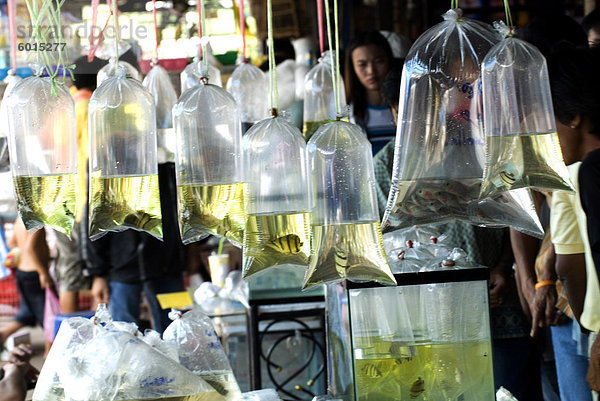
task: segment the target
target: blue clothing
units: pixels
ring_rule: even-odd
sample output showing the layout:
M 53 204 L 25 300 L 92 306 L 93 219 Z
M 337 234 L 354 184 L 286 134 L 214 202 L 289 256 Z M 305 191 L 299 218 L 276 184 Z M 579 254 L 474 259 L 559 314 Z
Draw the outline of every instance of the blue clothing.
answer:
M 20 302 L 19 311 L 14 319 L 26 326 L 34 326 L 38 324 L 43 327 L 45 300 L 45 290 L 41 288 L 39 274 L 35 271 L 27 271 L 15 270 L 17 288 L 20 296 Z
M 380 150 L 389 142 L 395 138 L 396 134 L 396 126 L 394 122 L 393 115 L 388 106 L 377 106 L 369 105 L 367 109 L 366 128 L 367 136 L 372 145 L 372 154 L 374 155 Z
M 532 338 L 527 337 L 516 337 L 518 338 L 493 339 L 493 360 L 495 389 L 497 390 L 502 386 L 509 390 L 518 400 L 535 401 L 542 401 L 542 397 L 539 358 Z
M 587 345 L 587 338 L 580 332 L 578 324 L 573 320 L 569 320 L 569 323 L 557 326 L 551 326 L 552 339 L 561 401 L 592 401 L 592 394 L 588 384 L 585 379 L 588 370 Z M 573 338 L 574 327 L 585 343 L 579 346 Z
M 156 294 L 184 291 L 182 276 L 172 277 L 166 276 L 136 284 L 125 283 L 113 281 L 110 282 L 109 310 L 114 320 L 119 321 L 133 322 L 139 325 L 140 307 L 141 292 L 143 290 L 150 306 L 154 329 L 161 334 L 171 322 L 168 316 L 169 310 L 162 309 L 156 298 Z

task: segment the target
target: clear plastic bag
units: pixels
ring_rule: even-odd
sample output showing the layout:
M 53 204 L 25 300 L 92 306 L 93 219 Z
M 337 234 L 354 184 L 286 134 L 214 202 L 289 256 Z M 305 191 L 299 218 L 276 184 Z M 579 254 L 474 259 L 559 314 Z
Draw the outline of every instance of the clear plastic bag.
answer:
M 147 232 L 160 239 L 162 238 L 162 220 L 158 181 L 158 172 L 156 138 L 156 123 L 154 101 L 151 94 L 136 80 L 127 78 L 125 69 L 120 68 L 115 76 L 108 77 L 94 92 L 89 103 L 90 177 L 89 220 L 89 235 L 92 240 L 98 238 L 108 231 L 122 231 L 129 228 Z
M 335 119 L 336 115 L 335 102 L 333 91 L 333 80 L 331 74 L 331 63 L 332 59 L 330 51 L 325 51 L 319 61 L 306 75 L 304 81 L 304 93 L 303 134 L 307 141 L 310 139 L 320 126 Z M 346 104 L 344 86 L 341 78 L 338 87 L 340 90 L 340 104 Z
M 15 85 L 23 79 L 17 75 L 10 69 L 6 77 L 3 81 L 6 85 L 1 103 L 0 104 L 0 121 L 8 122 L 7 108 L 7 101 L 5 101 L 8 97 Z M 9 166 L 8 138 L 9 134 L 8 123 L 0 125 L 0 172 L 9 171 Z
M 235 101 L 232 96 L 220 87 L 202 82 L 184 92 L 173 110 L 174 123 L 177 139 L 176 174 L 177 181 L 179 222 L 182 240 L 185 244 L 196 241 L 211 235 L 224 236 L 238 246 L 242 243 L 245 228 L 243 166 L 241 140 L 241 122 Z
M 106 401 L 156 399 L 207 401 L 224 400 L 213 387 L 172 359 L 167 357 L 122 326 L 111 323 L 105 325 L 96 316 L 90 320 L 79 317 L 64 320 L 42 369 L 33 396 L 33 400 L 73 400 Z
M 65 87 L 57 84 L 53 87 L 52 78 L 35 75 L 17 82 L 6 100 L 6 112 L 8 121 L 10 162 L 19 213 L 27 229 L 37 229 L 46 225 L 69 236 L 74 223 L 76 195 L 77 165 L 77 146 L 75 126 L 75 113 L 73 100 Z
M 564 163 L 556 130 L 552 101 L 545 58 L 536 47 L 520 39 L 508 36 L 492 48 L 484 59 L 482 65 L 482 81 L 486 155 L 484 178 L 480 194 L 481 198 L 496 196 L 508 190 L 526 187 L 532 187 L 541 190 L 575 190 L 570 182 L 568 171 Z M 502 23 L 495 23 L 499 30 L 503 35 L 508 35 L 508 28 Z
M 242 139 L 247 187 L 245 199 L 247 217 L 244 236 L 243 251 L 243 274 L 245 278 L 273 266 L 284 265 L 293 265 L 303 269 L 307 266 L 310 253 L 310 186 L 306 152 L 306 143 L 300 131 L 280 116 L 263 120 L 252 126 Z
M 142 84 L 153 96 L 156 109 L 157 135 L 157 158 L 160 163 L 169 162 L 173 162 L 176 149 L 176 142 L 175 133 L 173 128 L 172 111 L 173 107 L 177 102 L 177 95 L 166 70 L 154 61 L 153 66 L 144 79 Z
M 211 385 L 221 395 L 228 401 L 238 401 L 241 397 L 241 392 L 221 343 L 215 331 L 210 318 L 197 308 L 195 308 L 181 315 L 178 311 L 171 311 L 170 316 L 174 321 L 164 330 L 163 339 L 177 346 L 179 358 L 182 365 Z
M 313 243 L 309 267 L 302 288 L 348 279 L 354 281 L 374 281 L 389 284 L 396 284 L 386 257 L 380 228 L 378 207 L 376 199 L 374 171 L 371 149 L 368 140 L 361 129 L 357 125 L 342 121 L 336 121 L 325 125 L 318 129 L 307 145 L 308 161 L 311 168 L 311 176 L 313 200 L 313 210 L 311 222 Z
M 117 75 L 119 67 L 125 69 L 127 77 L 132 78 L 140 82 L 143 81 L 139 72 L 134 66 L 127 62 L 123 60 L 119 60 L 118 65 L 115 58 L 111 58 L 108 63 L 98 71 L 97 78 L 97 86 L 100 86 L 104 80 L 109 77 Z
M 260 95 L 268 93 L 268 87 L 266 77 L 262 70 L 250 63 L 244 62 L 235 68 L 228 83 L 227 90 L 232 94 L 238 105 L 241 115 L 242 124 L 251 125 L 258 121 L 267 117 L 268 106 L 267 105 L 267 97 Z
M 295 60 L 289 59 L 278 64 L 276 68 L 279 109 L 282 110 L 286 110 L 290 108 L 296 99 L 296 88 L 295 73 L 296 65 Z
M 404 66 L 400 92 L 399 118 L 392 185 L 382 224 L 384 230 L 458 219 L 466 220 L 476 224 L 510 225 L 525 232 L 543 235 L 536 214 L 530 212 L 534 206 L 528 193 L 516 197 L 529 197 L 526 207 L 516 201 L 511 193 L 505 193 L 499 197 L 479 200 L 485 161 L 485 142 L 482 113 L 480 65 L 484 56 L 500 38 L 491 26 L 461 17 L 461 9 L 452 9 L 444 15 L 445 21 L 431 28 L 418 38 L 409 53 Z M 510 220 L 504 213 L 509 212 Z M 522 218 L 513 219 L 517 215 Z
M 215 66 L 209 62 L 208 65 L 208 72 L 201 73 L 201 65 L 203 61 L 196 57 L 180 74 L 181 88 L 181 93 L 195 86 L 200 84 L 203 77 L 207 78 L 209 83 L 217 86 L 222 87 L 221 71 Z

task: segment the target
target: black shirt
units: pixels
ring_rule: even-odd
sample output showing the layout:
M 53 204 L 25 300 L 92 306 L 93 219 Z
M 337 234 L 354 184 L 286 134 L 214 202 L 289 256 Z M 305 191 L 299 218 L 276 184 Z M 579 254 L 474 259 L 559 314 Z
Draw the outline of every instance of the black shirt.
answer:
M 597 149 L 587 154 L 580 167 L 578 179 L 579 185 L 581 204 L 586 215 L 588 236 L 590 246 L 593 259 L 598 277 L 600 277 L 600 149 Z

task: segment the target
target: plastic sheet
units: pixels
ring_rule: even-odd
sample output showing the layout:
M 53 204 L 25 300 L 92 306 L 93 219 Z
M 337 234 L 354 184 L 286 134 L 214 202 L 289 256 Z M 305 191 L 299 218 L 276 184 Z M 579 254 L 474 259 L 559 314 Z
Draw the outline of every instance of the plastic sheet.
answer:
M 520 39 L 508 36 L 492 48 L 483 60 L 482 67 L 482 81 L 486 155 L 484 178 L 480 194 L 481 198 L 497 196 L 505 191 L 525 187 L 531 187 L 541 190 L 575 190 L 570 182 L 569 175 L 563 160 L 556 129 L 545 57 L 534 46 Z M 508 28 L 502 23 L 495 23 L 498 29 L 504 35 L 508 35 Z
M 399 118 L 392 185 L 382 224 L 384 230 L 458 219 L 467 220 L 474 224 L 497 225 L 509 225 L 519 230 L 539 236 L 543 234 L 529 192 L 505 193 L 498 197 L 479 199 L 485 161 L 485 142 L 482 113 L 480 65 L 484 56 L 500 38 L 488 25 L 461 17 L 461 9 L 453 9 L 444 14 L 445 21 L 429 29 L 415 42 L 408 55 L 404 67 L 400 93 Z
M 70 236 L 74 221 L 76 191 L 77 159 L 77 150 L 74 103 L 69 93 L 64 86 L 57 85 L 53 87 L 51 78 L 34 75 L 17 83 L 5 100 L 9 131 L 9 148 L 12 174 L 19 213 L 27 229 L 38 229 L 45 225 Z
M 333 79 L 331 73 L 331 55 L 330 51 L 325 51 L 316 66 L 315 66 L 306 74 L 304 82 L 304 93 L 303 134 L 307 141 L 308 141 L 321 125 L 336 119 L 335 101 L 333 90 Z M 338 86 L 340 89 L 340 104 L 346 104 L 344 86 L 340 78 Z
M 173 110 L 174 125 L 177 138 L 176 172 L 178 199 L 178 215 L 182 241 L 187 244 L 212 235 L 224 236 L 239 247 L 243 240 L 245 223 L 244 202 L 244 183 L 242 163 L 241 122 L 235 101 L 232 96 L 220 87 L 203 82 L 184 92 Z
M 265 75 L 259 68 L 249 63 L 242 63 L 235 68 L 228 83 L 227 89 L 233 96 L 238 106 L 241 116 L 242 124 L 251 125 L 258 121 L 267 117 L 268 106 L 267 105 L 267 97 L 262 95 L 268 93 L 268 87 Z
M 129 228 L 147 232 L 158 238 L 162 238 L 162 222 L 158 180 L 158 171 L 156 141 L 156 123 L 154 101 L 151 94 L 136 80 L 127 78 L 125 69 L 120 68 L 115 76 L 108 77 L 96 90 L 90 99 L 89 108 L 90 162 L 89 234 L 91 239 L 96 239 L 109 231 L 122 231 Z
M 174 162 L 174 157 L 176 149 L 176 139 L 173 127 L 172 112 L 173 107 L 177 102 L 177 95 L 166 70 L 155 62 L 153 66 L 144 79 L 142 84 L 153 96 L 156 109 L 157 139 L 157 158 L 159 163 Z
M 212 401 L 225 400 L 209 384 L 173 360 L 165 356 L 139 338 L 111 323 L 104 325 L 96 317 L 91 320 L 77 317 L 64 320 L 41 371 L 33 396 L 33 400 L 40 401 L 77 400 L 94 401 L 98 400 L 105 401 L 154 399 L 197 401 Z
M 311 173 L 312 190 L 314 207 L 311 221 L 313 242 L 309 268 L 304 281 L 303 288 L 308 288 L 315 285 L 348 279 L 354 281 L 373 281 L 389 284 L 396 283 L 387 261 L 381 234 L 375 188 L 374 170 L 371 150 L 368 140 L 361 129 L 357 125 L 341 121 L 336 121 L 325 125 L 318 129 L 307 145 L 308 156 Z
M 243 274 L 245 278 L 271 267 L 281 265 L 295 265 L 302 270 L 307 266 L 310 253 L 310 186 L 306 152 L 306 143 L 299 130 L 280 116 L 263 120 L 252 126 L 242 139 L 247 187 L 245 204 L 247 216 L 243 246 Z
M 226 354 L 208 316 L 196 308 L 182 315 L 175 311 L 171 312 L 170 316 L 174 321 L 164 330 L 163 339 L 177 346 L 179 358 L 182 365 L 211 385 L 221 395 L 228 401 L 236 401 L 241 399 L 241 392 L 234 376 Z
M 208 73 L 202 73 L 200 65 L 202 64 L 202 60 L 196 57 L 180 74 L 181 88 L 182 93 L 191 88 L 201 83 L 201 78 L 206 77 L 209 83 L 217 86 L 222 87 L 221 71 L 215 66 L 209 62 L 208 65 Z

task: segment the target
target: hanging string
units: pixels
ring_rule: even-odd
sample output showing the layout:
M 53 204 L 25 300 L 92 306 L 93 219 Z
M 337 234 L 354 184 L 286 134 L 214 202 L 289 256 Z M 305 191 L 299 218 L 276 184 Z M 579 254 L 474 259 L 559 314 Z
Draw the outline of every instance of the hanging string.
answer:
M 338 4 L 337 0 L 334 0 L 334 12 L 335 34 L 335 55 L 334 60 L 335 66 L 334 87 L 337 87 L 337 91 L 334 94 L 336 105 L 336 116 L 339 120 L 341 116 L 341 101 L 339 84 L 340 80 L 340 72 L 339 51 L 340 47 L 339 42 L 338 8 Z
M 98 8 L 100 0 L 92 0 L 91 3 L 92 10 L 91 31 L 89 39 L 88 62 L 92 62 L 94 58 L 96 52 L 102 40 L 105 31 L 110 21 L 113 12 L 110 6 L 109 1 L 111 0 L 107 0 L 107 4 L 109 5 L 110 13 L 100 33 L 99 33 L 97 42 L 95 44 L 94 37 L 94 27 L 96 26 L 97 20 Z
M 458 0 L 451 0 L 451 9 L 455 9 L 459 7 L 458 2 Z
M 202 44 L 201 46 L 203 34 L 202 33 L 203 26 L 202 19 L 202 4 L 201 0 L 197 0 L 196 2 L 196 6 L 198 17 L 198 36 L 200 40 L 198 51 L 198 55 L 201 59 L 203 55 L 203 53 Z
M 14 74 L 16 74 L 17 66 L 17 47 L 16 24 L 16 0 L 8 0 L 8 11 L 9 23 L 11 46 L 12 70 Z
M 246 45 L 245 24 L 244 2 L 244 0 L 240 0 L 239 12 L 240 28 L 242 40 L 242 58 L 243 62 L 246 62 Z
M 324 43 L 323 22 L 323 0 L 316 0 L 317 2 L 317 7 L 318 29 L 319 40 L 320 50 L 320 55 L 322 55 L 324 51 Z
M 120 41 L 119 35 L 118 14 L 117 4 L 116 0 L 112 0 L 112 13 L 114 17 L 113 24 L 114 22 L 115 44 L 115 65 L 118 66 L 119 62 L 119 39 Z
M 206 76 L 208 77 L 208 54 L 207 52 L 208 38 L 206 35 L 206 28 L 205 9 L 205 5 L 203 0 L 198 0 L 200 4 L 200 24 L 201 30 L 200 28 L 201 40 L 200 40 L 202 55 L 202 63 L 204 67 L 206 72 Z
M 273 24 L 272 9 L 272 0 L 267 0 L 267 11 L 268 33 L 268 44 L 269 66 L 269 80 L 270 102 L 271 113 L 273 117 L 277 117 L 278 101 L 278 94 L 276 72 L 276 66 L 274 52 Z
M 509 5 L 508 0 L 504 0 L 505 15 L 506 15 L 507 26 L 509 29 L 509 36 L 512 37 L 513 35 L 513 27 L 514 27 L 510 10 L 510 6 Z
M 157 21 L 157 15 L 156 0 L 152 0 L 153 2 L 153 18 L 155 34 L 156 44 L 155 42 L 155 47 L 156 59 L 158 63 L 159 54 L 158 52 L 159 42 L 159 33 Z
M 332 34 L 331 21 L 329 7 L 329 0 L 324 0 L 325 4 L 325 9 L 328 39 L 331 56 L 331 71 L 334 97 L 336 112 L 336 118 L 340 117 L 341 108 L 339 105 L 339 97 L 338 90 L 339 92 L 338 84 L 339 82 L 337 76 L 337 62 L 338 56 L 334 46 L 336 46 L 338 42 L 334 45 Z M 334 8 L 337 7 L 337 2 L 338 1 L 334 0 Z

